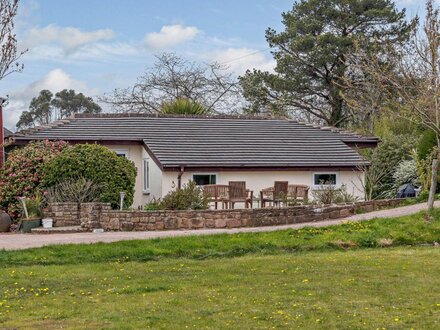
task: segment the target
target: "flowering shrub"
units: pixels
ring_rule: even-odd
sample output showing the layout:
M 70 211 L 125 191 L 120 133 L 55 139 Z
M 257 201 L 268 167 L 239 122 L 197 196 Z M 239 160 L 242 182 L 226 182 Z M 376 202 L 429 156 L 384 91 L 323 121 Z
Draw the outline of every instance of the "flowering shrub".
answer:
M 20 203 L 16 198 L 22 196 L 27 197 L 31 197 L 44 192 L 44 187 L 42 183 L 43 170 L 44 164 L 60 153 L 68 144 L 63 141 L 56 142 L 44 141 L 32 142 L 25 146 L 14 150 L 8 156 L 8 158 L 0 172 L 0 205 L 7 208 L 10 215 L 21 211 Z
M 404 184 L 409 183 L 419 187 L 420 183 L 418 169 L 418 163 L 414 160 L 406 160 L 398 164 L 393 175 L 394 183 L 394 187 L 397 191 L 397 189 Z

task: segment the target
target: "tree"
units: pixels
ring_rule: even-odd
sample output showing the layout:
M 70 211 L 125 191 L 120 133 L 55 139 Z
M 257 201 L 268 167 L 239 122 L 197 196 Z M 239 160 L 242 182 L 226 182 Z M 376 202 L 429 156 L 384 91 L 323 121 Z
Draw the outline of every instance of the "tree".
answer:
M 412 122 L 434 132 L 436 144 L 430 171 L 431 178 L 428 208 L 432 211 L 437 184 L 438 162 L 440 143 L 440 15 L 439 9 L 433 7 L 433 0 L 427 0 L 426 5 L 426 17 L 421 38 L 415 32 L 411 38 L 410 47 L 401 50 L 395 61 L 388 66 L 384 66 L 381 58 L 370 54 L 363 62 L 359 69 L 365 70 L 372 79 L 364 83 L 368 89 L 372 84 L 386 92 L 383 107 L 395 116 Z
M 335 126 L 344 126 L 351 116 L 342 96 L 347 87 L 345 83 L 345 79 L 356 80 L 363 79 L 365 75 L 364 71 L 353 70 L 353 65 L 358 59 L 355 50 L 355 43 L 360 40 L 364 48 L 373 51 L 373 44 L 378 45 L 375 51 L 380 53 L 383 49 L 381 45 L 385 43 L 396 44 L 407 41 L 417 21 L 405 22 L 405 10 L 399 11 L 390 0 L 305 0 L 294 3 L 292 10 L 282 14 L 285 31 L 278 32 L 270 28 L 266 31 L 266 38 L 273 51 L 273 55 L 277 63 L 275 73 L 263 72 L 258 70 L 248 71 L 240 79 L 245 98 L 249 101 L 248 112 L 253 113 L 267 112 L 282 115 L 294 114 L 303 118 Z
M 237 109 L 237 99 L 240 95 L 237 82 L 232 73 L 227 72 L 227 67 L 217 63 L 203 65 L 188 61 L 183 58 L 171 53 L 165 53 L 156 57 L 158 61 L 143 76 L 139 77 L 135 85 L 125 89 L 116 89 L 113 94 L 104 96 L 101 100 L 112 105 L 119 112 L 135 112 L 160 113 L 163 103 L 171 102 L 183 99 L 200 104 L 206 108 L 208 112 Z
M 51 102 L 52 106 L 59 111 L 60 118 L 66 118 L 78 113 L 100 113 L 102 110 L 100 106 L 94 102 L 91 97 L 86 97 L 83 93 L 75 94 L 75 91 L 71 89 L 69 90 L 65 89 L 55 94 L 55 98 Z
M 34 97 L 31 101 L 29 108 L 29 113 L 33 119 L 33 123 L 36 123 L 40 125 L 46 125 L 50 123 L 53 119 L 53 111 L 51 103 L 53 95 L 49 90 L 42 90 L 38 97 Z M 27 119 L 28 114 L 24 115 Z M 21 116 L 19 121 L 21 121 Z
M 53 96 L 52 92 L 45 90 L 40 91 L 39 96 L 32 99 L 29 107 L 29 111 L 24 111 L 16 125 L 18 129 L 28 128 L 38 125 L 46 125 L 55 120 L 66 118 L 78 113 L 100 113 L 102 110 L 100 106 L 94 102 L 92 98 L 86 96 L 82 93 L 76 94 L 74 90 L 70 90 L 64 89 Z
M 14 32 L 14 20 L 17 13 L 18 5 L 19 0 L 0 0 L 0 46 L 1 50 L 0 59 L 0 80 L 12 73 L 17 72 L 21 72 L 25 68 L 23 64 L 18 62 L 19 59 L 26 51 L 19 52 L 17 48 L 17 40 L 16 35 Z

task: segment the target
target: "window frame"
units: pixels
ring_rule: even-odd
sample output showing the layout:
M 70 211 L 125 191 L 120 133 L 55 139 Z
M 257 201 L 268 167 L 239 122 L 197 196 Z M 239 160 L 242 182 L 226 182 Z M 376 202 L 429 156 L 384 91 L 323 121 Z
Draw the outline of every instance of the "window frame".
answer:
M 194 176 L 215 176 L 215 183 L 208 183 L 211 184 L 218 184 L 219 180 L 219 176 L 218 173 L 193 173 L 191 176 L 192 181 L 194 181 L 195 183 Z
M 120 157 L 122 157 L 122 154 L 126 159 L 130 159 L 130 154 L 129 149 L 110 149 L 114 152 Z
M 339 174 L 338 172 L 324 171 L 322 172 L 313 172 L 312 175 L 312 186 L 314 189 L 318 189 L 321 187 L 326 187 L 333 186 L 337 187 L 340 185 Z M 337 181 L 333 184 L 315 184 L 315 176 L 318 175 L 335 175 L 335 179 Z
M 142 190 L 144 194 L 148 194 L 150 193 L 151 185 L 151 172 L 150 159 L 148 158 L 143 158 L 142 161 Z

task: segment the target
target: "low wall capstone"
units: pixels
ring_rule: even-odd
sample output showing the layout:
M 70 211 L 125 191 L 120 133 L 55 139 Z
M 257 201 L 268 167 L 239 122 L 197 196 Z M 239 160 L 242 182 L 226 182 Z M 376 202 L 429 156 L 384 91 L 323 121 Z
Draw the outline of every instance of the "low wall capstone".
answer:
M 81 204 L 71 203 L 59 203 L 49 204 L 46 216 L 53 218 L 56 226 L 80 225 L 85 229 L 90 230 L 101 228 L 107 231 L 146 231 L 192 229 L 229 228 L 271 226 L 320 221 L 322 220 L 343 218 L 354 214 L 358 211 L 369 212 L 380 209 L 397 206 L 402 203 L 402 199 L 390 199 L 321 207 L 313 206 L 298 206 L 278 208 L 245 209 L 225 210 L 199 210 L 177 211 L 117 211 L 111 209 L 110 204 L 102 203 L 85 203 Z

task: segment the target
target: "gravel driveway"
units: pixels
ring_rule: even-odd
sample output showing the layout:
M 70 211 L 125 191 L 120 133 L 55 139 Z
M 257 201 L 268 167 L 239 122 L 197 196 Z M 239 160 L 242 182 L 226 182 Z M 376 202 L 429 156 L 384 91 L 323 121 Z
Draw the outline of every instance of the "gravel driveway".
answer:
M 0 249 L 11 250 L 19 250 L 58 244 L 74 244 L 104 242 L 106 243 L 127 240 L 151 239 L 158 238 L 198 235 L 210 235 L 226 233 L 230 234 L 252 232 L 265 232 L 281 230 L 291 228 L 298 229 L 306 226 L 321 227 L 338 224 L 348 221 L 360 221 L 369 220 L 375 218 L 387 218 L 398 217 L 417 213 L 428 208 L 426 203 L 422 203 L 413 205 L 361 214 L 341 219 L 320 221 L 318 222 L 276 226 L 249 228 L 225 229 L 180 230 L 166 231 L 134 232 L 77 233 L 67 234 L 50 234 L 46 235 L 26 234 L 13 234 L 15 233 L 0 234 Z M 440 201 L 436 201 L 435 206 L 440 208 Z

